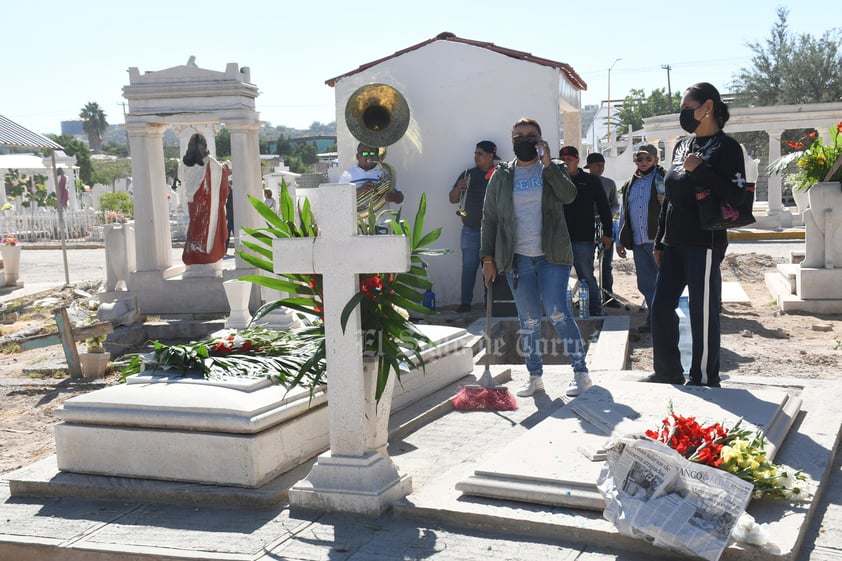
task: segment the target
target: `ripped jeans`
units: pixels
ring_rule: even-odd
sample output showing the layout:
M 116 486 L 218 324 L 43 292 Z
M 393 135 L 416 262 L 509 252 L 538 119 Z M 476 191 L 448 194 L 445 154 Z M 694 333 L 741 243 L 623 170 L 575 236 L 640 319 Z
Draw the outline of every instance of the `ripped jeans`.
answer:
M 544 256 L 532 257 L 517 255 L 516 260 L 518 275 L 517 287 L 513 285 L 514 277 L 512 272 L 507 272 L 506 277 L 514 297 L 520 324 L 520 340 L 527 369 L 531 375 L 541 375 L 543 371 L 543 352 L 553 353 L 562 352 L 570 357 L 574 373 L 589 372 L 585 363 L 584 345 L 578 328 L 567 305 L 566 295 L 570 270 L 570 266 L 549 263 Z M 541 337 L 541 324 L 544 311 L 552 324 L 561 341 L 561 349 L 557 347 L 558 341 L 543 341 Z

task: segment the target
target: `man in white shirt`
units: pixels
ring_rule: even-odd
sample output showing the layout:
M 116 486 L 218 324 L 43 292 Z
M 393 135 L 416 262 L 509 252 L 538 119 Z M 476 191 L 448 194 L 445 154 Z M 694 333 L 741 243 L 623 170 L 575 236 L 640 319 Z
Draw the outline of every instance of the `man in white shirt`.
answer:
M 357 165 L 343 172 L 340 178 L 339 183 L 351 183 L 355 185 L 358 199 L 373 188 L 375 183 L 383 176 L 383 169 L 379 161 L 379 149 L 359 143 L 356 154 Z M 394 184 L 391 190 L 384 195 L 386 202 L 399 204 L 403 202 L 404 196 Z

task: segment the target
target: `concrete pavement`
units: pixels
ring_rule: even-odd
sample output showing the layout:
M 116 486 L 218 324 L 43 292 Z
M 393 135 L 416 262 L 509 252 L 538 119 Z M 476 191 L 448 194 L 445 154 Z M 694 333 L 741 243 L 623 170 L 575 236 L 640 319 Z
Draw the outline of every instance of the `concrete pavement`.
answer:
M 441 561 L 566 559 L 626 561 L 670 557 L 648 546 L 612 548 L 610 543 L 573 544 L 566 535 L 538 538 L 507 527 L 485 527 L 469 519 L 459 526 L 406 518 L 404 507 L 400 517 L 391 512 L 375 520 L 346 515 L 293 511 L 284 506 L 243 510 L 202 505 L 181 506 L 145 501 L 116 501 L 66 498 L 9 498 L 8 474 L 0 479 L 0 561 L 101 560 L 253 560 L 346 561 L 430 559 Z M 448 388 L 395 419 L 389 452 L 403 471 L 412 475 L 414 486 L 418 491 L 435 486 L 445 472 L 465 464 L 475 462 L 535 425 L 564 403 L 561 398 L 567 374 L 553 371 L 547 378 L 547 391 L 545 399 L 520 399 L 521 408 L 513 412 L 450 412 L 442 405 L 456 390 Z M 815 503 L 816 514 L 808 529 L 798 561 L 842 560 L 842 468 L 838 454 L 831 465 L 832 476 L 824 493 Z M 64 285 L 60 251 L 47 250 L 22 253 L 22 288 L 0 293 L 4 302 L 25 290 L 39 292 Z M 105 279 L 104 249 L 75 249 L 68 252 L 71 282 Z M 775 255 L 803 249 L 803 242 L 793 244 L 748 242 L 731 244 L 732 252 L 755 252 Z M 309 469 L 309 462 L 277 483 L 282 487 L 296 481 Z M 107 478 L 94 484 L 122 486 L 130 483 L 119 478 Z M 580 515 L 553 508 L 546 515 L 565 518 Z M 524 374 L 517 372 L 513 388 Z M 187 488 L 183 492 L 198 494 L 199 490 Z M 511 504 L 512 513 L 524 506 Z M 599 518 L 598 512 L 585 516 Z

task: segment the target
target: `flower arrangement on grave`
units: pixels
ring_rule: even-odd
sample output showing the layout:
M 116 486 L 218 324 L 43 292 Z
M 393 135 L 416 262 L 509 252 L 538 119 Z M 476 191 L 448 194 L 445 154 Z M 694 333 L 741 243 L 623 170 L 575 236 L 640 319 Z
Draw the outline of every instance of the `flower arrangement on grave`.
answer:
M 808 133 L 796 141 L 788 141 L 786 146 L 794 151 L 779 158 L 770 164 L 768 168 L 769 173 L 779 174 L 785 172 L 794 163 L 799 170 L 793 175 L 796 190 L 808 190 L 818 182 L 842 181 L 842 122 L 830 127 L 830 144 L 825 144 L 815 130 Z
M 0 246 L 6 247 L 13 246 L 17 246 L 20 242 L 13 234 L 9 234 L 5 236 L 0 241 Z
M 273 382 L 289 387 L 306 383 L 313 390 L 320 385 L 324 370 L 323 361 L 311 360 L 324 340 L 314 333 L 291 331 L 274 331 L 261 326 L 254 326 L 243 330 L 224 330 L 206 339 L 185 344 L 167 345 L 158 341 L 153 341 L 152 357 L 146 357 L 136 354 L 131 356 L 121 370 L 120 377 L 123 382 L 126 377 L 141 372 L 145 364 L 158 369 L 171 370 L 174 375 L 183 375 L 191 372 L 200 372 L 207 378 L 219 378 L 228 376 L 261 377 L 269 376 Z
M 796 501 L 807 500 L 810 494 L 806 482 L 806 476 L 799 470 L 770 462 L 765 451 L 766 441 L 761 432 L 741 428 L 741 420 L 729 428 L 719 423 L 704 425 L 698 422 L 695 417 L 686 417 L 675 413 L 670 405 L 668 413 L 657 430 L 646 430 L 646 436 L 673 449 L 690 461 L 710 466 L 730 473 L 754 485 L 753 498 L 769 497 Z

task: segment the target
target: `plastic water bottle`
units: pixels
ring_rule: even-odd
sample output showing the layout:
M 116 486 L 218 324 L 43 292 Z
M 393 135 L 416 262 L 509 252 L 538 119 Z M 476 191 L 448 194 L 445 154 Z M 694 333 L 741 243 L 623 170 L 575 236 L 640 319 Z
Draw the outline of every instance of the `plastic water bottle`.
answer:
M 586 283 L 580 281 L 579 296 L 579 318 L 589 318 L 589 292 Z
M 431 311 L 436 311 L 436 299 L 435 294 L 432 290 L 428 288 L 424 294 L 423 303 L 424 307 L 425 307 Z
M 690 323 L 689 301 L 687 296 L 682 295 L 679 299 L 679 304 L 676 310 L 679 320 L 679 349 L 681 357 L 681 362 L 684 374 L 688 377 L 692 359 L 692 335 Z
M 571 315 L 573 312 L 573 295 L 571 290 L 568 286 L 566 295 L 568 311 Z

